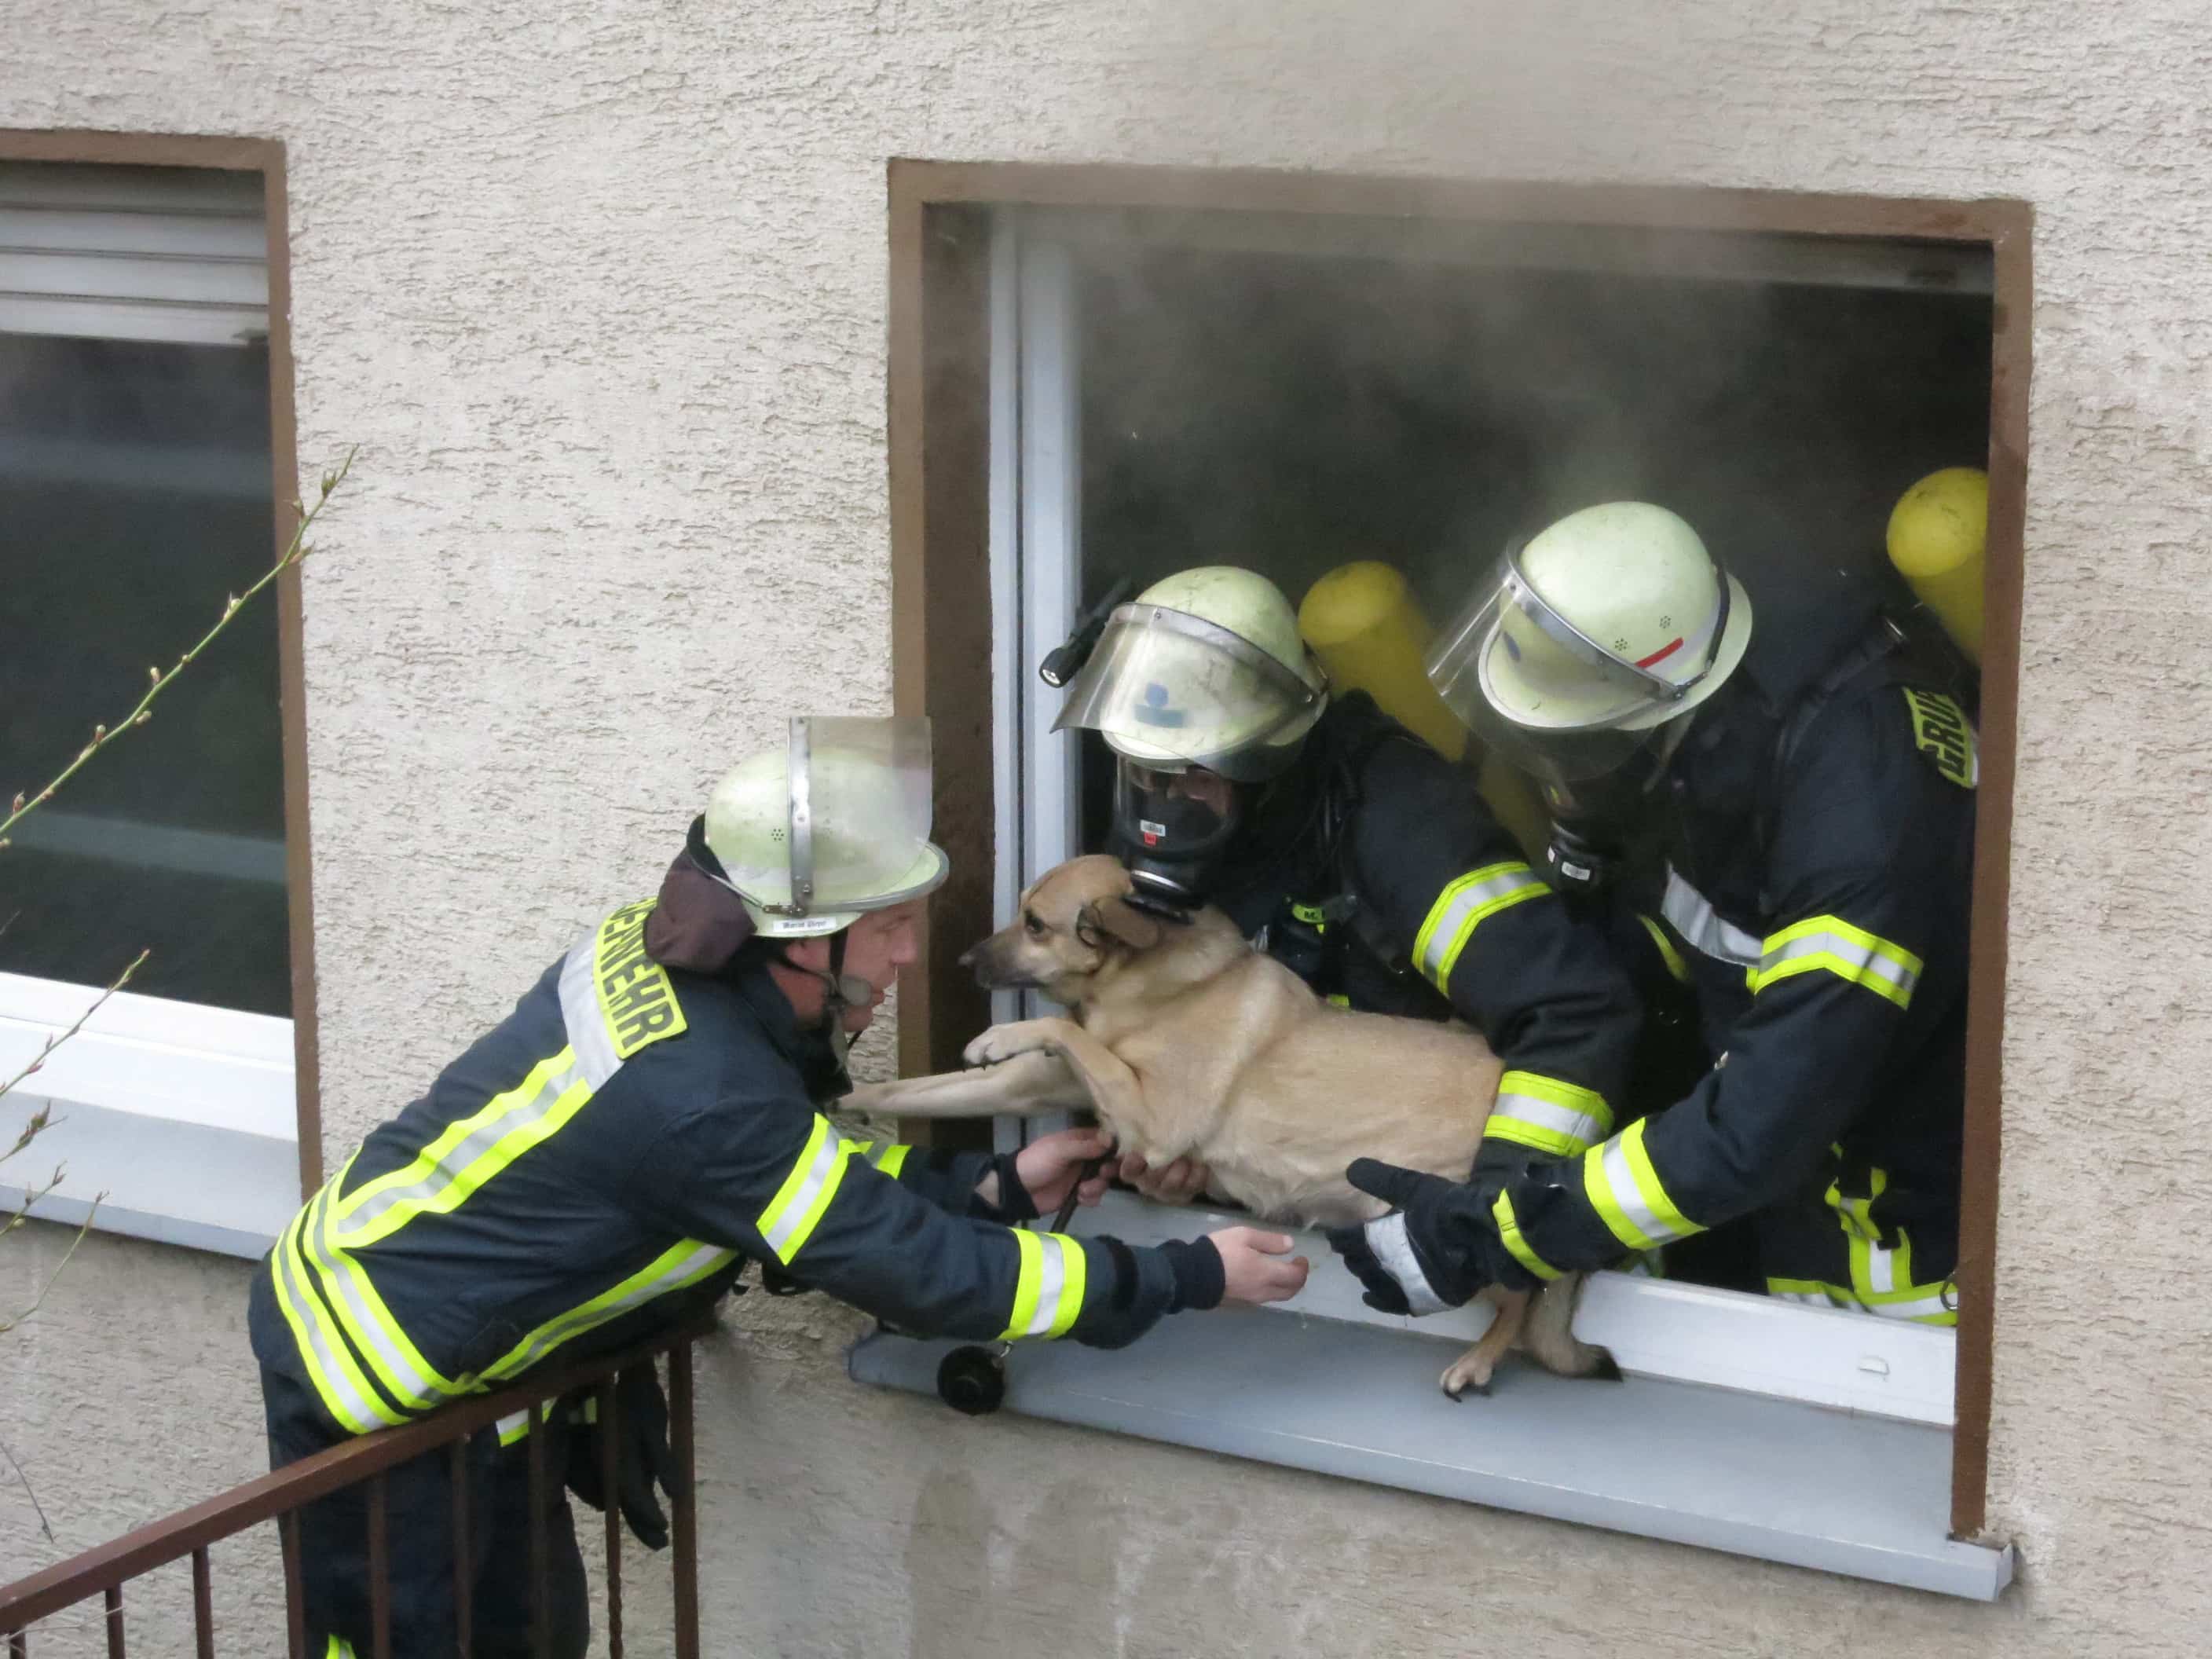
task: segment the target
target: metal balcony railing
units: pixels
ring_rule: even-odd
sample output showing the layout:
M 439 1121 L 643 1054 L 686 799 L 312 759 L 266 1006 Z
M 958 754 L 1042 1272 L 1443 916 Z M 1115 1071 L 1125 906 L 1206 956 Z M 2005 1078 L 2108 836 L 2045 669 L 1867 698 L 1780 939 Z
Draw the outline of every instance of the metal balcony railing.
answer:
M 190 1559 L 197 1659 L 212 1659 L 220 1652 L 210 1547 L 257 1526 L 275 1522 L 283 1552 L 291 1659 L 323 1659 L 308 1652 L 301 1595 L 299 1512 L 304 1505 L 345 1488 L 366 1488 L 373 1640 L 366 1659 L 392 1659 L 386 1485 L 387 1470 L 443 1449 L 448 1455 L 452 1498 L 458 1652 L 465 1659 L 471 1653 L 471 1583 L 467 1447 L 473 1436 L 494 1431 L 498 1420 L 580 1390 L 591 1390 L 606 1431 L 598 1436 L 605 1516 L 606 1651 L 616 1659 L 623 1655 L 619 1436 L 617 1432 L 616 1378 L 626 1368 L 666 1360 L 671 1445 L 682 1480 L 671 1506 L 674 1651 L 679 1659 L 696 1659 L 699 1652 L 692 1348 L 711 1320 L 684 1325 L 620 1353 L 529 1378 L 500 1393 L 453 1403 L 419 1421 L 368 1435 L 296 1462 L 0 1589 L 0 1632 L 6 1633 L 9 1659 L 30 1659 L 38 1621 L 98 1596 L 105 1601 L 106 1650 L 112 1659 L 126 1656 L 127 1589 L 133 1579 Z M 546 1511 L 561 1473 L 549 1468 L 544 1433 L 526 1436 L 531 1507 L 530 1553 L 532 1651 L 551 1653 Z

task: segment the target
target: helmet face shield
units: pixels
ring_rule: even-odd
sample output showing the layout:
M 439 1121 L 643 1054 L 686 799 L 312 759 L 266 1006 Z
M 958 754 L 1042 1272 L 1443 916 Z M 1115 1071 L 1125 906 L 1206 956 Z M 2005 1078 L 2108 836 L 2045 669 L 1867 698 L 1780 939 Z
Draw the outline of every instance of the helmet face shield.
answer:
M 1425 664 L 1430 680 L 1449 708 L 1482 739 L 1540 781 L 1586 781 L 1627 766 L 1665 741 L 1661 735 L 1696 707 L 1726 673 L 1722 653 L 1735 612 L 1740 639 L 1749 614 L 1738 587 L 1718 567 L 1687 617 L 1664 611 L 1656 647 L 1634 660 L 1619 653 L 1628 643 L 1595 639 L 1547 602 L 1525 576 L 1516 545 L 1502 554 L 1470 606 L 1432 645 Z
M 945 855 L 929 841 L 932 786 L 930 723 L 926 718 L 799 717 L 791 719 L 787 751 L 754 757 L 718 787 L 705 818 L 704 835 L 731 887 L 763 917 L 762 931 L 772 936 L 800 936 L 838 931 L 864 911 L 884 908 L 927 894 L 942 883 L 950 869 Z
M 1156 605 L 1132 604 L 1115 610 L 1090 659 L 1074 683 L 1053 728 L 1085 727 L 1098 730 L 1122 756 L 1169 768 L 1198 765 L 1234 781 L 1259 781 L 1280 770 L 1296 754 L 1296 744 L 1317 713 L 1324 693 L 1266 652 L 1231 631 L 1186 612 Z

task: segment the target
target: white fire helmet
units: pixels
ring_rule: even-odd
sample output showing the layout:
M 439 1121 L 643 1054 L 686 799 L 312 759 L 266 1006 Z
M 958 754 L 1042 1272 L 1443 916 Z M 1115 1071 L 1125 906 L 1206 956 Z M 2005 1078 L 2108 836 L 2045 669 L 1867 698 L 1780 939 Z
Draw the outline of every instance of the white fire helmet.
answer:
M 1258 573 L 1227 565 L 1191 568 L 1164 579 L 1112 613 L 1089 660 L 1073 683 L 1054 728 L 1085 727 L 1098 730 L 1118 755 L 1158 771 L 1176 772 L 1196 765 L 1237 783 L 1262 781 L 1286 769 L 1327 704 L 1327 677 L 1299 637 L 1295 611 L 1279 589 Z
M 926 895 L 942 884 L 950 869 L 946 854 L 929 840 L 932 792 L 931 730 L 927 718 L 793 717 L 787 745 L 749 757 L 722 778 L 704 812 L 703 836 L 729 887 L 738 894 L 761 936 L 779 939 L 839 933 L 866 913 Z
M 1597 778 L 1680 737 L 1684 716 L 1721 688 L 1742 659 L 1752 631 L 1752 606 L 1741 584 L 1716 562 L 1692 527 L 1672 512 L 1651 503 L 1627 501 L 1592 506 L 1565 517 L 1501 556 L 1464 614 L 1432 645 L 1426 665 L 1431 681 L 1454 714 L 1541 780 Z

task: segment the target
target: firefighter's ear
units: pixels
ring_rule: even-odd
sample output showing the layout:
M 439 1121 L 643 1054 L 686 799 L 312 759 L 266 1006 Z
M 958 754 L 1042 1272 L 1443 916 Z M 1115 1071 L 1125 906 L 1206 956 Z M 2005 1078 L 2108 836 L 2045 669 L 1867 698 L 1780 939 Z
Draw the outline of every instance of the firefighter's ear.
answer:
M 1077 933 L 1079 939 L 1096 947 L 1100 934 L 1109 937 L 1137 951 L 1152 949 L 1164 935 L 1159 921 L 1135 908 L 1124 897 L 1114 896 L 1094 901 L 1085 905 L 1079 916 Z

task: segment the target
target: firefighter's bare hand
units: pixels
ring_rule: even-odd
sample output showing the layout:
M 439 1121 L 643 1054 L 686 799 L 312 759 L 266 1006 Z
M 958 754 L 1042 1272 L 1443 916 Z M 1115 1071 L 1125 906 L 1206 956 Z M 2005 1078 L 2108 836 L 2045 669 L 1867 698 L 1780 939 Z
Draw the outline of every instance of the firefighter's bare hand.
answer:
M 1030 1141 L 1016 1157 L 1016 1172 L 1038 1213 L 1050 1218 L 1079 1181 L 1079 1202 L 1086 1207 L 1098 1203 L 1109 1188 L 1112 1169 L 1104 1167 L 1089 1179 L 1081 1179 L 1085 1164 L 1107 1157 L 1113 1149 L 1112 1137 L 1097 1127 L 1080 1127 L 1054 1132 Z
M 1117 1172 L 1120 1179 L 1134 1187 L 1147 1198 L 1163 1203 L 1187 1203 L 1203 1194 L 1210 1178 L 1210 1171 L 1206 1164 L 1188 1158 L 1179 1158 L 1160 1166 L 1151 1166 L 1140 1154 L 1130 1153 L 1121 1157 Z
M 1303 1290 L 1310 1273 L 1310 1263 L 1305 1257 L 1289 1257 L 1294 1241 L 1291 1236 L 1245 1226 L 1234 1226 L 1206 1235 L 1222 1258 L 1224 1273 L 1224 1304 L 1254 1305 L 1287 1300 Z

